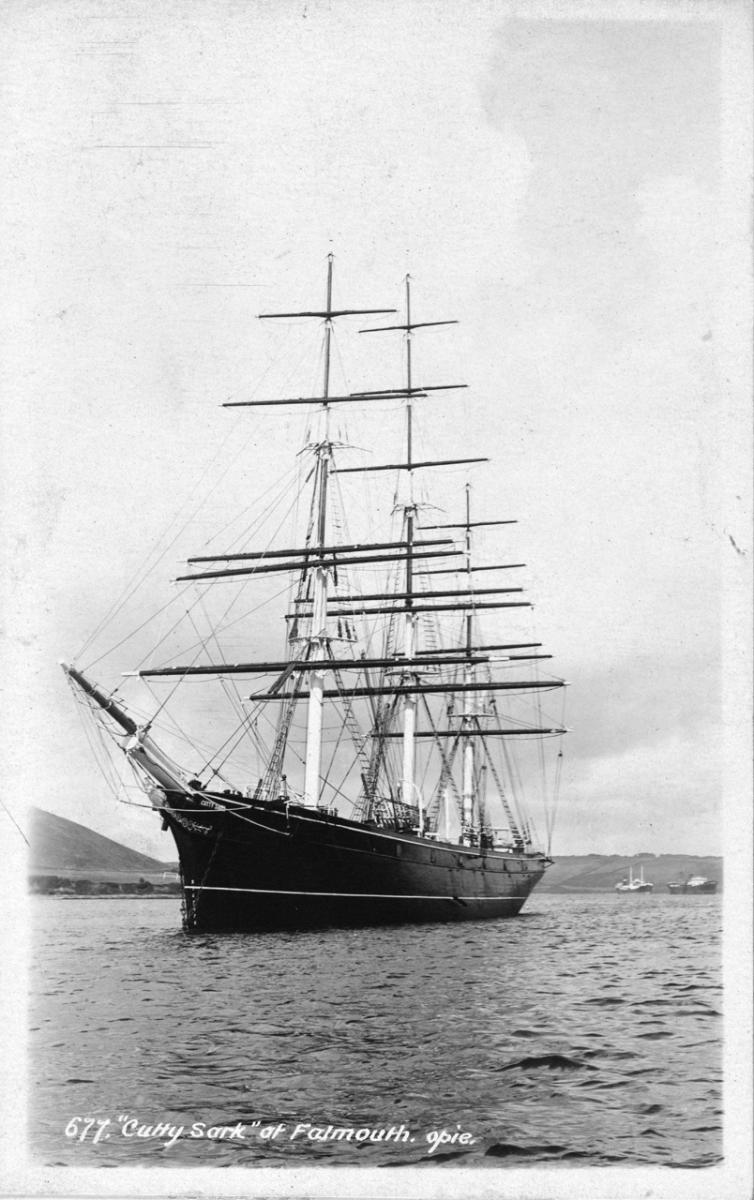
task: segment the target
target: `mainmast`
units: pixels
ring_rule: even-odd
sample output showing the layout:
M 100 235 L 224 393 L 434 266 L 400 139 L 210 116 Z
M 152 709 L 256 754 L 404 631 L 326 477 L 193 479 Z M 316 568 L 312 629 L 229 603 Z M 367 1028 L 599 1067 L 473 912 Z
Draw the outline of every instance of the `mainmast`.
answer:
M 414 492 L 414 471 L 417 467 L 450 465 L 459 462 L 482 461 L 478 460 L 440 460 L 436 462 L 415 462 L 413 458 L 413 435 L 412 422 L 414 397 L 423 394 L 426 389 L 414 387 L 412 372 L 412 337 L 414 328 L 454 324 L 455 320 L 413 322 L 411 314 L 411 278 L 408 273 L 405 278 L 406 312 L 405 324 L 361 331 L 378 332 L 388 329 L 397 329 L 405 332 L 406 352 L 406 389 L 401 391 L 406 400 L 406 461 L 399 464 L 389 464 L 408 471 L 407 499 L 403 506 L 406 550 L 405 591 L 402 598 L 404 605 L 404 628 L 403 653 L 406 664 L 411 663 L 416 654 L 416 623 L 418 611 L 425 611 L 425 606 L 416 607 L 414 601 L 414 545 L 417 508 Z M 415 756 L 416 718 L 420 689 L 409 685 L 418 684 L 419 678 L 415 668 L 411 670 L 407 667 L 403 674 L 403 684 L 406 689 L 403 700 L 403 751 L 401 785 L 401 796 L 404 804 L 413 805 L 415 798 L 419 812 L 419 833 L 423 832 L 424 818 L 422 796 L 415 782 Z

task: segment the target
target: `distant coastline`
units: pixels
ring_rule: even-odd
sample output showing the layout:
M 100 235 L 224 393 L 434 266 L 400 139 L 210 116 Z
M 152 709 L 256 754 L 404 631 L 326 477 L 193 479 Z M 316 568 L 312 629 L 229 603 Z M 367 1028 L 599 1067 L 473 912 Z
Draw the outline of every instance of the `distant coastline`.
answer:
M 85 877 L 68 877 L 64 875 L 32 874 L 29 878 L 29 890 L 32 894 L 61 896 L 76 899 L 101 898 L 163 898 L 180 897 L 181 893 L 180 881 L 177 877 L 169 879 L 160 878 L 156 880 L 140 877 L 136 879 L 93 879 Z
M 150 897 L 169 897 L 181 895 L 177 862 L 160 862 L 71 821 L 35 808 L 32 812 L 29 866 L 29 890 L 35 894 L 83 898 L 115 896 Z M 555 856 L 535 894 L 566 894 L 610 893 L 621 879 L 627 877 L 630 869 L 643 870 L 646 879 L 654 884 L 655 894 L 667 894 L 667 884 L 694 875 L 702 875 L 717 882 L 719 895 L 723 887 L 723 859 L 718 856 L 642 852 L 633 855 L 595 854 Z
M 639 856 L 566 856 L 556 860 L 537 889 L 537 893 L 570 895 L 606 894 L 614 892 L 616 882 L 628 875 L 629 867 L 642 868 L 646 878 L 654 884 L 654 895 L 668 895 L 667 883 L 700 874 L 716 881 L 718 895 L 723 891 L 723 861 L 720 857 L 667 855 L 656 856 L 644 854 Z M 30 870 L 28 883 L 31 894 L 61 896 L 77 899 L 112 897 L 153 898 L 180 897 L 181 889 L 176 864 L 159 864 L 161 870 L 140 872 L 91 867 L 87 869 L 64 867 Z
M 580 894 L 612 892 L 619 881 L 628 877 L 629 870 L 642 871 L 646 880 L 654 885 L 654 894 L 668 894 L 667 885 L 695 875 L 701 875 L 715 881 L 718 886 L 718 895 L 723 889 L 723 860 L 721 856 L 676 854 L 657 854 L 644 852 L 634 855 L 602 855 L 598 854 L 558 856 L 554 855 L 555 860 L 536 890 L 543 893 Z

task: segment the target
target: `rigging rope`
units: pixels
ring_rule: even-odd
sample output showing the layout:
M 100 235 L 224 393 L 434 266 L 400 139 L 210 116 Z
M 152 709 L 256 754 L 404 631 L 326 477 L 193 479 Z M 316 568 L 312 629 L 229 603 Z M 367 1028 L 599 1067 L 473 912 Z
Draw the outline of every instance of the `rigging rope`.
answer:
M 27 845 L 30 845 L 29 840 L 2 799 L 0 796 L 0 804 L 7 815 Z
M 190 505 L 190 497 L 182 504 L 153 548 L 148 553 L 141 566 L 137 571 L 81 648 L 76 658 L 80 658 L 104 628 L 145 581 L 149 574 L 154 570 L 208 501 L 225 477 L 226 472 L 202 497 L 189 516 L 153 562 L 149 560 L 156 554 L 161 540 L 167 536 L 173 526 L 179 520 L 181 513 Z M 235 434 L 240 422 L 238 418 L 201 474 L 198 483 L 192 486 L 191 497 L 196 491 L 222 454 L 226 445 Z M 253 435 L 252 431 L 232 459 L 228 468 L 233 465 L 245 450 Z
M 91 636 L 78 656 L 79 657 L 104 627 L 108 623 L 114 618 L 116 614 L 146 580 L 148 576 L 165 556 L 167 552 L 188 526 L 215 489 L 213 488 L 199 505 L 154 564 L 145 569 L 143 577 L 122 600 L 116 610 L 106 616 Z M 135 634 L 168 609 L 172 603 L 181 598 L 190 589 L 190 584 L 180 589 L 179 593 L 134 629 L 85 666 L 83 670 L 88 671 L 132 638 Z M 259 515 L 257 522 L 246 528 L 252 528 L 256 524 L 261 524 L 289 494 L 289 476 L 296 474 L 297 465 L 287 471 L 279 482 L 279 493 L 274 494 L 272 499 Z M 170 628 L 146 654 L 142 662 L 154 652 L 181 623 L 183 616 L 179 616 Z M 198 602 L 200 594 L 197 590 L 197 595 L 190 607 L 195 607 Z M 216 535 L 212 535 L 207 541 L 205 545 L 212 541 Z M 231 467 L 235 459 L 230 463 Z M 286 513 L 282 520 L 285 520 Z

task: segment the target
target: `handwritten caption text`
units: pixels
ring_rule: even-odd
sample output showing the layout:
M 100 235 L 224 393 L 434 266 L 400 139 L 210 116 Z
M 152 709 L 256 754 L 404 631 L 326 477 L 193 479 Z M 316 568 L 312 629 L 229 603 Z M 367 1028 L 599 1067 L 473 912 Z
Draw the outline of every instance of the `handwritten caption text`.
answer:
M 258 1120 L 227 1125 L 213 1125 L 200 1121 L 189 1124 L 175 1124 L 166 1121 L 147 1123 L 127 1113 L 114 1118 L 72 1117 L 65 1127 L 65 1137 L 71 1140 L 99 1145 L 115 1135 L 127 1139 L 141 1139 L 158 1141 L 168 1150 L 182 1140 L 245 1141 L 331 1142 L 336 1141 L 406 1144 L 416 1143 L 420 1136 L 415 1134 L 404 1124 L 372 1127 L 317 1125 L 310 1122 L 266 1124 Z M 453 1128 L 428 1129 L 421 1140 L 429 1145 L 429 1154 L 448 1145 L 471 1146 L 478 1140 L 458 1124 Z

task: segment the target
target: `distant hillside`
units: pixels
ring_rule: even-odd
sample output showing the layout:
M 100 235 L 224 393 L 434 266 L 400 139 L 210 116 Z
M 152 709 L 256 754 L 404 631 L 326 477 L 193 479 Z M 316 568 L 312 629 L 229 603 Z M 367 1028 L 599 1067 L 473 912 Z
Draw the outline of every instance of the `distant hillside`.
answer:
M 72 821 L 33 807 L 31 811 L 29 869 L 31 874 L 59 874 L 89 872 L 96 874 L 104 872 L 116 874 L 137 872 L 143 874 L 162 872 L 166 869 L 166 864 L 138 852 Z
M 655 855 L 646 853 L 630 857 L 617 855 L 607 856 L 598 854 L 556 857 L 554 865 L 549 868 L 538 887 L 538 891 L 563 893 L 572 892 L 604 892 L 613 890 L 617 882 L 628 876 L 630 866 L 635 872 L 642 867 L 645 879 L 660 888 L 668 882 L 689 875 L 703 875 L 717 881 L 721 890 L 723 879 L 723 862 L 722 857 L 681 855 Z
M 31 812 L 30 874 L 34 876 L 57 876 L 122 879 L 133 876 L 156 880 L 167 870 L 175 869 L 178 864 L 160 862 L 101 835 L 79 824 L 34 807 Z M 538 891 L 557 893 L 610 892 L 621 878 L 627 877 L 631 866 L 635 871 L 643 867 L 645 878 L 659 889 L 669 881 L 688 875 L 700 874 L 716 880 L 721 890 L 723 878 L 723 863 L 720 857 L 679 855 L 654 855 L 647 853 L 633 856 L 595 854 L 557 857 L 538 887 Z

